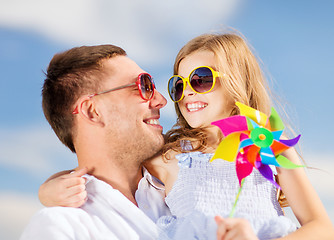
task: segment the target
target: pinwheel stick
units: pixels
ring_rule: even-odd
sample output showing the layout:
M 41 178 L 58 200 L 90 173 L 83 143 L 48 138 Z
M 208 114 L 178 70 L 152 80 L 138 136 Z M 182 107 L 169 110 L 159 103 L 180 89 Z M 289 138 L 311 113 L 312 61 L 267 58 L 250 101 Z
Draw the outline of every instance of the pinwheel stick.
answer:
M 237 203 L 239 199 L 240 194 L 242 190 L 243 185 L 245 180 L 245 178 L 241 180 L 241 182 L 236 198 L 233 206 L 231 211 L 229 215 L 230 218 L 233 218 L 236 210 Z

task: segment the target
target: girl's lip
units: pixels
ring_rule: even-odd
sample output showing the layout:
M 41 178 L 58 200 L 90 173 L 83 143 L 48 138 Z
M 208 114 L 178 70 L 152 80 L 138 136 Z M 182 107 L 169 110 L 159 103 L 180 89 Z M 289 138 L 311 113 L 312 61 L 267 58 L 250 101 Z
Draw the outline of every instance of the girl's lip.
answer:
M 201 101 L 197 101 L 195 102 L 189 102 L 185 104 L 185 106 L 188 112 L 195 112 L 200 111 L 207 107 L 209 105 L 206 103 Z

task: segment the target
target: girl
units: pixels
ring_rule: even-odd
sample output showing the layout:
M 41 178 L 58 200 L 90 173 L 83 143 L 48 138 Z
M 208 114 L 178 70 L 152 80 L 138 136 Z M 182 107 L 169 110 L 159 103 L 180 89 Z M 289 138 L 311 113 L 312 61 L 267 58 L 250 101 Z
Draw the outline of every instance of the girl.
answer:
M 166 194 L 165 200 L 173 215 L 160 218 L 157 223 L 172 239 L 193 238 L 203 239 L 214 238 L 216 226 L 214 216 L 218 215 L 226 217 L 231 210 L 239 185 L 234 163 L 221 160 L 209 161 L 223 137 L 219 129 L 210 123 L 240 113 L 234 102 L 240 102 L 269 115 L 271 103 L 263 75 L 256 59 L 243 39 L 236 34 L 207 34 L 195 38 L 187 43 L 180 51 L 176 58 L 174 66 L 174 76 L 169 80 L 168 87 L 170 96 L 174 102 L 178 118 L 176 124 L 166 135 L 166 142 L 161 155 L 147 162 L 145 166 L 151 173 L 165 184 Z M 288 218 L 284 217 L 276 195 L 276 188 L 255 170 L 246 179 L 239 199 L 234 218 L 223 219 L 216 216 L 217 223 L 219 223 L 218 236 L 227 239 L 246 238 L 255 239 L 255 235 L 260 239 L 269 239 L 283 237 L 287 239 L 329 239 L 333 237 L 333 227 L 319 198 L 309 182 L 303 169 L 290 170 L 278 168 L 277 173 L 280 185 L 286 196 L 288 202 L 301 225 L 298 230 Z M 72 199 L 79 199 L 74 206 L 84 203 L 85 191 L 73 195 L 73 190 L 64 190 L 67 186 L 59 180 L 46 182 L 40 191 L 40 198 L 43 204 L 50 206 L 56 198 L 58 205 L 64 205 L 63 203 Z M 292 148 L 283 153 L 290 161 L 299 164 L 299 158 Z M 239 218 L 248 220 L 253 228 L 243 228 L 247 223 Z M 66 192 L 68 197 L 58 198 L 59 192 Z M 77 188 L 83 188 L 81 181 Z

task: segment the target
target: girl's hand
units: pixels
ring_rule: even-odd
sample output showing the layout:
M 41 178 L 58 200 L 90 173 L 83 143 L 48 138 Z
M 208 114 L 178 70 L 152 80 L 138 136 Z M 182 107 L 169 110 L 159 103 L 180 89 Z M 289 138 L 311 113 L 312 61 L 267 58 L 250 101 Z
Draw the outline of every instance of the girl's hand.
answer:
M 217 224 L 217 240 L 258 240 L 258 239 L 253 230 L 250 224 L 247 220 L 243 219 L 235 218 L 225 218 L 225 219 L 219 216 L 215 216 L 215 220 Z
M 55 206 L 74 207 L 80 207 L 86 202 L 87 198 L 87 193 L 85 189 L 85 180 L 82 176 L 87 173 L 87 169 L 83 168 L 73 172 L 69 171 L 65 171 L 55 174 L 44 183 L 41 186 L 39 190 L 39 197 L 40 201 L 44 206 L 49 207 Z

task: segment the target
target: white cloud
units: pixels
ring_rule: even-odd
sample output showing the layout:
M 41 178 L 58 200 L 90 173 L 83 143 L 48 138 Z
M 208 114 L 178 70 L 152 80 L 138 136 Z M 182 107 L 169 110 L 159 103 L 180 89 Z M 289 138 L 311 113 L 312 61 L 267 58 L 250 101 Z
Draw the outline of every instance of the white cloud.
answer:
M 186 0 L 182 1 L 176 0 L 161 1 L 155 0 L 126 0 L 122 1 L 112 0 L 78 0 L 68 1 L 64 0 L 54 1 L 31 0 L 33 1 L 15 0 L 8 1 L 2 0 L 0 10 L 0 25 L 13 28 L 20 28 L 26 30 L 32 30 L 43 34 L 53 40 L 73 44 L 85 44 L 112 43 L 124 47 L 130 55 L 138 56 L 141 60 L 153 64 L 162 62 L 166 56 L 174 55 L 173 43 L 182 39 L 191 37 L 218 28 L 235 13 L 240 0 Z
M 42 207 L 38 200 L 36 196 L 14 192 L 0 192 L 0 216 L 1 214 L 0 223 L 0 234 L 2 239 L 11 240 L 19 239 L 19 235 L 20 236 L 24 228 L 33 214 Z
M 37 126 L 32 127 L 9 129 L 0 129 L 0 153 L 1 151 L 0 160 L 0 165 L 4 167 L 20 169 L 33 175 L 37 174 L 41 176 L 52 173 L 62 165 L 63 169 L 74 167 L 76 162 L 74 154 L 71 154 L 70 150 L 66 149 L 60 142 L 51 129 L 52 128 Z
M 334 201 L 334 188 L 331 186 L 334 181 L 334 160 L 332 155 L 328 155 L 311 153 L 309 154 L 305 154 L 305 159 L 306 163 L 309 167 L 318 168 L 316 169 L 308 169 L 306 170 L 312 184 L 320 196 L 323 202 L 329 207 L 334 208 L 333 199 Z M 332 219 L 334 222 L 334 214 Z

